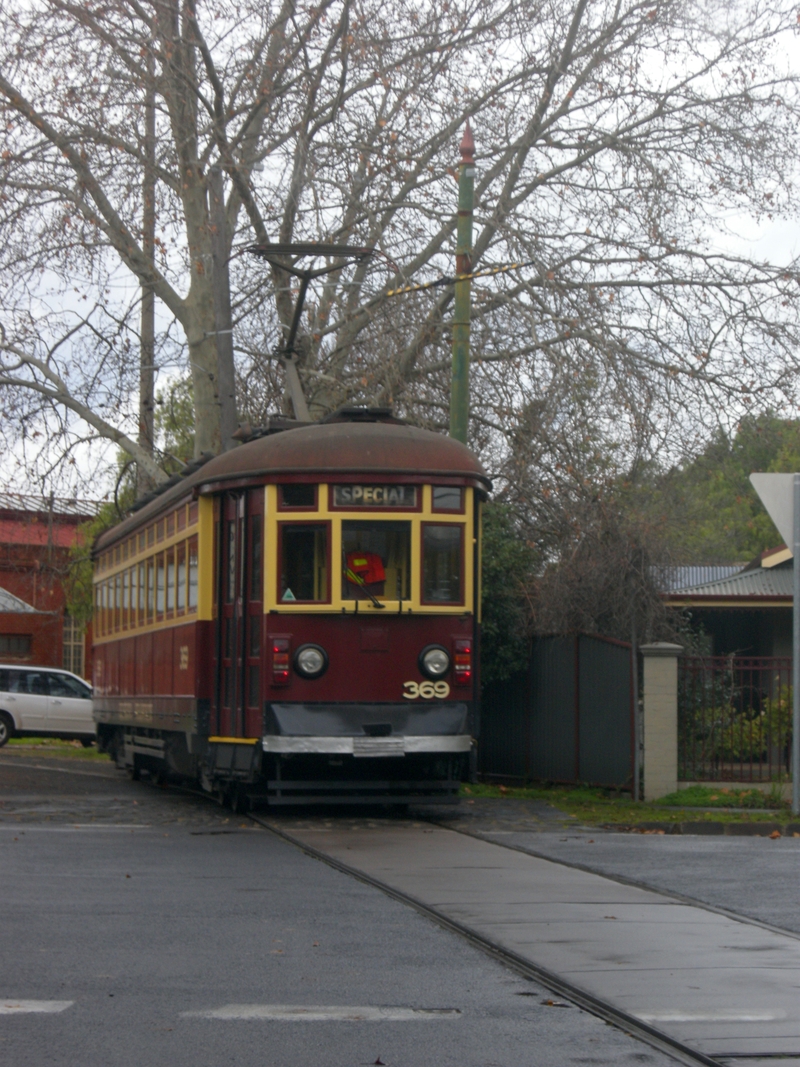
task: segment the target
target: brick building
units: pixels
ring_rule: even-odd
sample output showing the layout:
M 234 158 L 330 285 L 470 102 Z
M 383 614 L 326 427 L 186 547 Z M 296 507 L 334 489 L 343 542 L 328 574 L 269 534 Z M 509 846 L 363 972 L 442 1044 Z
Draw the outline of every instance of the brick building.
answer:
M 71 548 L 76 543 L 79 525 L 95 515 L 98 506 L 92 502 L 53 498 L 47 499 L 25 494 L 0 493 L 0 662 L 64 667 L 83 677 L 91 677 L 90 653 L 92 636 L 76 624 L 66 612 L 63 582 L 68 570 Z

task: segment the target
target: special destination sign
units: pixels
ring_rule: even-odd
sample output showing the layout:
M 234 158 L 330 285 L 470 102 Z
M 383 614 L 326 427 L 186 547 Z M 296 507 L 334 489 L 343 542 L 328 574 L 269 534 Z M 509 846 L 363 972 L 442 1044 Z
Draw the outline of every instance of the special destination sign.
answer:
M 416 486 L 392 485 L 355 485 L 334 485 L 333 490 L 333 498 L 334 506 L 342 508 L 374 507 L 406 509 L 416 508 L 417 498 L 417 490 Z

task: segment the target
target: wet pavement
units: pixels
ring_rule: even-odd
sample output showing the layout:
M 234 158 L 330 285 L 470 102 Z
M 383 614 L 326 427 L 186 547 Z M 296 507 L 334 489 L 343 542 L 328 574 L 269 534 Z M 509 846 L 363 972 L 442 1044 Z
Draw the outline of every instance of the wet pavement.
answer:
M 131 780 L 108 763 L 0 753 L 0 891 L 4 935 L 0 942 L 0 1066 L 9 1067 L 74 1067 L 78 1064 L 129 1067 L 165 1062 L 174 1067 L 295 1067 L 351 1067 L 379 1063 L 399 1067 L 565 1067 L 589 1063 L 611 1067 L 667 1067 L 673 1060 L 592 1014 L 554 998 L 542 984 L 525 979 L 452 931 L 447 931 L 404 904 L 315 859 L 270 832 L 198 795 Z M 400 825 L 400 820 L 377 819 L 378 829 Z
M 600 1000 L 671 1038 L 719 1061 L 780 1057 L 800 1063 L 800 938 L 659 893 L 482 838 L 417 821 L 390 825 L 283 817 L 272 822 L 285 834 L 421 904 L 434 913 L 472 932 L 490 944 L 569 984 L 578 993 Z M 800 860 L 800 841 L 786 838 L 781 842 L 794 865 Z M 523 838 L 535 848 L 547 840 L 546 834 L 510 834 L 509 839 Z M 761 838 L 762 848 L 775 843 Z

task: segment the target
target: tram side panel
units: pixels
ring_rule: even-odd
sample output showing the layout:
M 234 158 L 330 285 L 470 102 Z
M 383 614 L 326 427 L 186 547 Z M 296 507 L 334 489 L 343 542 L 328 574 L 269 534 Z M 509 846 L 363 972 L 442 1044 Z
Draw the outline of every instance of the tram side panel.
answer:
M 199 751 L 198 736 L 208 733 L 208 719 L 211 694 L 210 664 L 212 652 L 212 624 L 207 621 L 184 622 L 149 633 L 128 636 L 96 645 L 94 653 L 95 715 L 100 746 L 114 756 L 120 766 L 151 765 L 155 761 L 165 765 L 154 768 L 192 777 L 196 776 Z

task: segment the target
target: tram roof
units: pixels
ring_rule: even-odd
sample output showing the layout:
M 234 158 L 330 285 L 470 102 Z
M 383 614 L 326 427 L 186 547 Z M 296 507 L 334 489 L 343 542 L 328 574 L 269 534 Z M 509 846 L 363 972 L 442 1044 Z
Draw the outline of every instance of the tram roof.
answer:
M 304 480 L 310 475 L 319 475 L 321 479 L 346 476 L 360 477 L 407 476 L 426 479 L 458 478 L 484 491 L 491 489 L 491 481 L 474 453 L 464 445 L 452 438 L 394 420 L 364 421 L 337 420 L 298 427 L 254 439 L 209 460 L 98 538 L 94 551 L 101 551 L 132 533 L 191 492 L 198 494 L 210 493 L 226 485 L 261 478 L 271 481 L 281 478 Z

